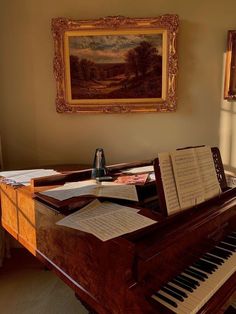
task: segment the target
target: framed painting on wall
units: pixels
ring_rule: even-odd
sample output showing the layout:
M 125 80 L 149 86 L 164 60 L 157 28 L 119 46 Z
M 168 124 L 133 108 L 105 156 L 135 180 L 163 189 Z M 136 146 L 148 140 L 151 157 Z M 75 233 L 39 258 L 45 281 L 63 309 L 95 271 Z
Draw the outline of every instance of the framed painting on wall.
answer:
M 230 30 L 229 32 L 228 30 L 227 45 L 226 59 L 225 76 L 225 81 L 224 98 L 228 100 L 236 100 L 236 30 Z
M 95 20 L 83 20 L 77 21 L 64 18 L 56 18 L 52 20 L 52 29 L 55 50 L 54 61 L 54 71 L 57 89 L 56 102 L 56 108 L 58 112 L 99 113 L 155 112 L 167 112 L 176 110 L 176 83 L 178 71 L 176 41 L 179 23 L 178 16 L 168 14 L 154 18 L 142 18 L 108 17 Z

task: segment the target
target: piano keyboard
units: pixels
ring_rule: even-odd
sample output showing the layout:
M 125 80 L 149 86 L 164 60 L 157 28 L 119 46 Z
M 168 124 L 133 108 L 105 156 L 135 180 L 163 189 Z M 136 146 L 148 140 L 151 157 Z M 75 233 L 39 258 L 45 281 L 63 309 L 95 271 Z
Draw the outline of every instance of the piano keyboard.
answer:
M 220 242 L 212 249 L 208 252 L 202 255 L 198 260 L 188 267 L 180 274 L 175 277 L 158 291 L 153 293 L 152 298 L 177 314 L 184 314 L 197 313 L 201 308 L 217 291 L 230 277 L 236 270 L 236 232 L 233 232 Z

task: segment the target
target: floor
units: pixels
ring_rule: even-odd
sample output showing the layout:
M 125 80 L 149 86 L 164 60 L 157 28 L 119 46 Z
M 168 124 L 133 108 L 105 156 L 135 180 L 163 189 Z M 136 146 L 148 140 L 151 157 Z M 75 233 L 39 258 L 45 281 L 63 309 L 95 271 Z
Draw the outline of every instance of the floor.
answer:
M 5 259 L 3 267 L 0 270 L 0 313 L 3 314 L 81 314 L 88 314 L 88 312 L 75 297 L 73 291 L 60 280 L 53 272 L 45 270 L 44 266 L 34 257 L 23 248 L 11 250 L 12 257 L 8 259 Z M 236 301 L 224 314 L 236 314 Z
M 82 314 L 88 314 L 88 312 L 75 297 L 73 291 L 60 280 L 53 272 L 45 270 L 42 264 L 34 257 L 24 249 L 15 249 L 11 251 L 12 257 L 4 260 L 3 267 L 0 268 L 0 313 L 3 314 Z

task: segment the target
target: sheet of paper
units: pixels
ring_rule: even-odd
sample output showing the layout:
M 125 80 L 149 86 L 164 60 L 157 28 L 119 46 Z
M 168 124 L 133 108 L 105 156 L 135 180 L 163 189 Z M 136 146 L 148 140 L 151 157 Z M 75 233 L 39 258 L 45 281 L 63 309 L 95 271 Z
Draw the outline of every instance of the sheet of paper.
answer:
M 146 217 L 138 214 L 137 210 L 129 207 L 116 204 L 109 202 L 100 203 L 97 199 L 81 210 L 68 216 L 57 222 L 58 225 L 66 226 L 72 228 L 84 231 L 90 233 L 94 235 L 103 241 L 105 241 L 127 233 L 133 232 L 134 231 L 156 223 L 156 221 Z
M 179 202 L 182 209 L 185 209 L 196 205 L 204 201 L 204 189 L 203 189 L 197 161 L 195 154 L 194 149 L 185 149 L 181 150 L 178 150 L 170 153 L 171 155 L 172 162 L 178 194 Z
M 136 213 L 140 210 L 139 209 L 127 206 L 121 205 L 115 203 L 111 203 L 112 207 L 110 206 L 110 202 L 101 202 L 97 199 L 95 199 L 87 205 L 76 212 L 70 215 L 70 218 L 77 217 L 81 219 L 86 219 L 95 217 L 109 213 L 109 214 L 116 211 L 121 209 L 122 207 L 122 210 L 126 210 L 130 212 Z M 97 211 L 98 206 L 100 206 L 98 210 Z M 101 206 L 99 205 L 103 205 L 104 206 Z
M 156 179 L 154 171 L 153 173 L 150 173 L 148 177 L 148 181 L 150 182 L 151 181 L 155 181 Z
M 44 170 L 42 169 L 32 169 L 28 170 L 18 170 L 2 171 L 0 172 L 0 176 L 2 176 L 6 178 L 8 178 L 24 174 L 29 174 L 29 173 L 41 170 Z
M 168 215 L 172 214 L 181 210 L 178 198 L 175 180 L 172 165 L 171 158 L 169 153 L 160 153 L 158 154 L 160 169 L 163 186 L 166 204 Z
M 195 152 L 197 159 L 198 164 L 201 178 L 203 184 L 204 192 L 205 199 L 208 199 L 218 195 L 221 191 L 221 190 L 218 179 L 216 173 L 214 162 L 212 155 L 211 148 L 206 146 L 202 147 L 195 148 Z
M 230 176 L 226 176 L 227 186 L 231 188 L 232 188 L 236 187 L 236 177 Z
M 117 183 L 109 182 L 102 182 L 101 186 L 98 188 L 97 192 L 97 196 L 100 197 L 106 197 L 122 199 L 134 201 L 138 201 L 138 197 L 137 192 L 135 185 L 115 184 Z
M 149 165 L 151 166 L 136 167 L 121 171 L 123 172 L 121 173 L 136 174 L 148 172 L 154 172 L 154 168 L 153 165 Z
M 65 184 L 59 187 L 48 190 L 39 193 L 53 198 L 54 198 L 61 201 L 74 197 L 82 196 L 87 195 L 97 195 L 97 191 L 98 185 L 95 180 L 84 180 L 86 181 L 70 182 Z
M 11 184 L 15 184 L 30 185 L 30 183 L 31 179 L 48 176 L 59 174 L 61 174 L 60 173 L 52 169 L 33 169 L 29 170 L 24 170 L 8 171 L 0 172 L 0 176 L 2 176 L 5 178 L 5 182 Z
M 62 186 L 56 188 L 41 192 L 40 193 L 44 195 L 52 197 L 61 201 L 69 198 L 83 196 L 90 195 L 98 197 L 105 197 L 123 199 L 134 201 L 138 201 L 138 197 L 135 185 L 126 185 L 118 184 L 111 182 L 106 182 L 98 183 L 94 180 L 87 180 L 83 181 L 67 183 Z

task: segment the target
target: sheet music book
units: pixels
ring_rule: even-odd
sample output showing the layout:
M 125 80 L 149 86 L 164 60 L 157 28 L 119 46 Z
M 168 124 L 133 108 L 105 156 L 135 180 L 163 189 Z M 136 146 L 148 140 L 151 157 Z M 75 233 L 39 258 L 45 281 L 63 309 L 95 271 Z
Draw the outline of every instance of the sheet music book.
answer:
M 95 200 L 80 210 L 64 218 L 56 223 L 58 225 L 64 226 L 75 229 L 90 233 L 94 235 L 102 241 L 106 241 L 124 234 L 129 233 L 148 226 L 158 222 L 139 214 L 137 209 L 117 204 L 110 202 L 102 202 Z
M 221 189 L 217 177 L 213 159 L 210 147 L 203 146 L 205 147 L 201 147 L 178 150 L 168 153 L 162 153 L 158 154 L 160 170 L 164 192 L 167 210 L 168 215 L 199 204 L 221 193 Z
M 74 197 L 84 196 L 88 195 L 98 197 L 102 197 L 122 199 L 134 201 L 138 201 L 138 197 L 137 192 L 135 185 L 131 185 L 119 184 L 111 182 L 104 182 L 98 183 L 94 180 L 84 180 L 86 181 L 71 182 L 67 183 L 62 186 L 41 192 L 39 193 L 53 198 L 62 201 Z

